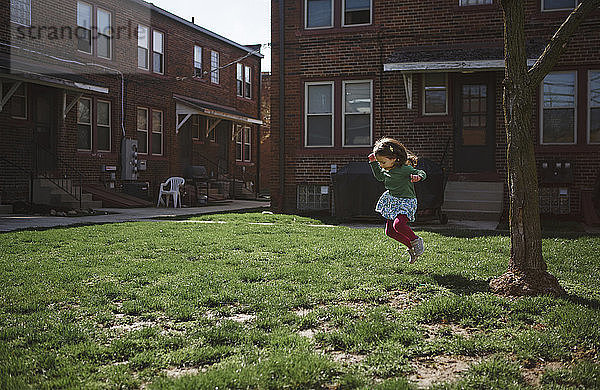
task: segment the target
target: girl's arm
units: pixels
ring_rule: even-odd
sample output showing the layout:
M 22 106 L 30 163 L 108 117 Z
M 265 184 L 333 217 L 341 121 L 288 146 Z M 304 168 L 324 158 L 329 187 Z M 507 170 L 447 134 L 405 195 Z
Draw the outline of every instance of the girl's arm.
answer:
M 416 175 L 420 177 L 420 179 L 418 180 L 410 180 L 414 182 L 416 182 L 414 181 L 425 180 L 426 178 L 426 172 L 422 170 L 416 169 L 410 166 L 409 166 L 411 169 L 410 173 L 412 179 L 412 175 Z
M 376 160 L 374 155 L 372 154 L 370 155 L 369 156 L 369 163 L 371 167 L 374 176 L 378 181 L 383 182 L 385 177 L 379 164 Z

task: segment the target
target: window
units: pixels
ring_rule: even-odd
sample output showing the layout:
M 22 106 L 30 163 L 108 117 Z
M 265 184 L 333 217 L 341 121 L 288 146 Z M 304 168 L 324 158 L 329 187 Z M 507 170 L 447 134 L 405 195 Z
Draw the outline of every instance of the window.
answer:
M 333 82 L 325 83 L 307 83 L 305 86 L 305 146 L 312 147 L 329 147 L 333 146 L 334 119 L 333 110 Z
M 202 48 L 199 46 L 194 46 L 194 77 L 202 77 Z
M 87 98 L 80 98 L 78 102 L 77 119 L 77 127 L 78 131 L 77 144 L 77 150 L 86 150 L 91 151 L 92 147 L 92 133 L 91 110 L 91 99 Z
M 97 145 L 96 149 L 99 151 L 109 152 L 111 149 L 111 134 L 110 107 L 111 109 L 110 102 L 104 101 L 97 101 L 97 122 L 96 141 Z
M 343 3 L 344 10 L 343 11 L 343 26 L 358 25 L 364 25 L 372 23 L 371 18 L 371 6 L 372 8 L 371 0 L 344 0 Z
M 236 161 L 251 162 L 251 128 L 246 126 L 238 125 L 236 127 L 236 134 L 235 138 L 236 144 Z
M 110 12 L 98 8 L 97 15 L 97 56 L 110 59 L 112 51 L 112 16 Z
M 148 154 L 148 110 L 145 108 L 137 108 L 137 132 L 136 137 L 138 141 L 138 153 Z
M 215 84 L 219 84 L 219 53 L 215 51 L 211 51 L 211 82 Z
M 244 73 L 244 65 L 240 63 L 237 64 L 236 80 L 237 96 L 243 96 Z
M 193 114 L 189 120 L 191 124 L 191 129 L 192 139 L 196 139 L 197 140 L 201 139 L 201 135 L 202 133 L 201 128 L 201 124 L 200 115 L 196 114 Z
M 31 26 L 31 4 L 30 0 L 10 0 L 10 19 L 12 22 L 27 26 Z
M 217 124 L 218 119 L 213 118 L 209 118 L 206 120 L 206 124 L 208 133 L 208 137 L 209 141 L 214 142 L 216 142 L 216 130 Z
M 600 71 L 589 71 L 589 101 L 588 108 L 589 106 L 588 119 L 588 143 L 600 143 Z
M 343 94 L 344 98 L 343 109 L 343 132 L 342 136 L 343 142 L 343 146 L 372 146 L 372 122 L 371 118 L 372 106 L 372 85 L 371 81 L 347 81 L 343 83 Z
M 138 68 L 149 70 L 149 40 L 150 42 L 149 28 L 145 26 L 138 25 Z
M 447 115 L 447 74 L 443 73 L 426 73 L 423 77 L 423 83 L 424 87 L 423 96 L 423 115 Z
M 77 2 L 77 32 L 78 50 L 90 54 L 92 53 L 91 38 L 92 16 L 92 9 L 91 5 L 81 2 Z
M 313 185 L 306 185 L 299 185 L 297 188 L 297 206 L 298 210 L 328 210 L 330 206 L 329 186 Z
M 251 98 L 251 69 L 248 65 L 245 68 L 245 77 L 244 92 L 244 96 L 249 99 Z
M 305 0 L 305 28 L 325 28 L 333 26 L 333 0 Z
M 541 127 L 541 144 L 574 144 L 576 140 L 575 130 L 576 126 L 576 73 L 574 72 L 557 72 L 549 73 L 545 78 L 543 82 L 543 112 L 541 116 L 542 123 Z
M 576 5 L 581 1 L 578 0 L 542 0 L 542 10 L 565 10 L 574 9 Z
M 462 6 L 477 5 L 492 4 L 492 0 L 459 0 L 459 5 Z
M 152 138 L 151 142 L 152 152 L 153 155 L 163 155 L 162 149 L 163 131 L 163 115 L 162 111 L 152 110 Z
M 158 31 L 153 31 L 153 72 L 161 74 L 165 73 L 164 72 L 164 44 L 163 37 L 164 39 L 164 34 Z
M 25 83 L 21 83 L 21 84 L 15 91 L 8 102 L 8 104 L 4 106 L 9 109 L 11 117 L 17 119 L 27 119 L 27 89 Z M 13 87 L 15 83 L 2 83 L 0 91 L 2 92 L 2 96 L 6 96 Z

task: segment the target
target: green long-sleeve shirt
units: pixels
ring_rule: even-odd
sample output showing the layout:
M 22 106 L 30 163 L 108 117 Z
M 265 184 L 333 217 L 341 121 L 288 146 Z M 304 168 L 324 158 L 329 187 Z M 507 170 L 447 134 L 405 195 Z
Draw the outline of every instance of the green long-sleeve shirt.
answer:
M 416 198 L 416 194 L 414 189 L 414 185 L 411 181 L 410 175 L 416 175 L 420 176 L 422 180 L 426 179 L 426 175 L 425 171 L 416 169 L 414 167 L 407 165 L 398 166 L 393 168 L 388 171 L 381 168 L 376 160 L 369 163 L 370 164 L 374 175 L 377 180 L 383 182 L 385 187 L 389 191 L 391 195 L 400 198 Z

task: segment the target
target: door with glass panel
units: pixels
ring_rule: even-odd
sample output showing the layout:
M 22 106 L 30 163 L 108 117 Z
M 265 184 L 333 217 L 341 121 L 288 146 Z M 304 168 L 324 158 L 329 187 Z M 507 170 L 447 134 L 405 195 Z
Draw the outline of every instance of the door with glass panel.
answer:
M 454 168 L 455 172 L 495 172 L 495 81 L 493 76 L 484 74 L 478 75 L 466 75 L 458 75 L 454 81 L 454 123 L 455 127 Z

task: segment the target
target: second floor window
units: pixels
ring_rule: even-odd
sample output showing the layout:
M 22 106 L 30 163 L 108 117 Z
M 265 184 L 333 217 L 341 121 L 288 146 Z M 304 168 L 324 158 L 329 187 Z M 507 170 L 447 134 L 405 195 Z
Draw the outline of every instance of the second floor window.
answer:
M 112 37 L 111 33 L 112 29 L 111 13 L 98 8 L 97 15 L 97 46 L 98 56 L 110 59 L 112 51 Z
M 423 115 L 447 115 L 447 75 L 444 73 L 426 73 L 423 77 Z
M 163 74 L 164 72 L 164 33 L 157 31 L 153 31 L 153 72 Z
M 77 5 L 77 33 L 76 31 L 78 46 L 78 50 L 92 55 L 91 33 L 92 25 L 92 9 L 91 5 L 82 2 L 78 2 Z
M 305 28 L 325 28 L 333 26 L 333 0 L 305 0 Z
M 138 68 L 149 70 L 149 45 L 150 41 L 149 28 L 145 26 L 138 25 Z
M 219 53 L 215 51 L 211 51 L 211 74 L 210 78 L 212 83 L 217 84 L 219 84 Z
M 12 22 L 27 26 L 31 25 L 31 0 L 10 0 L 10 19 Z
M 548 74 L 544 79 L 542 92 L 543 96 L 541 122 L 541 144 L 574 144 L 576 140 L 575 132 L 576 128 L 576 74 L 573 70 L 572 72 L 553 72 Z
M 305 89 L 305 146 L 312 147 L 329 147 L 333 146 L 334 119 L 333 116 L 333 82 L 328 82 L 324 83 L 307 83 Z
M 245 66 L 245 73 L 244 92 L 244 96 L 249 99 L 252 97 L 251 86 L 251 79 L 252 75 L 251 73 L 251 69 L 249 66 Z
M 569 10 L 575 8 L 579 2 L 579 0 L 542 0 L 542 10 Z
M 199 46 L 194 46 L 194 77 L 202 77 L 202 48 Z
M 600 71 L 591 71 L 589 74 L 589 105 L 588 103 L 589 111 L 588 116 L 589 120 L 588 129 L 589 129 L 588 142 L 596 144 L 600 143 Z
M 243 92 L 244 86 L 244 65 L 240 63 L 237 64 L 236 77 L 236 83 L 237 95 L 240 96 L 244 96 Z
M 343 0 L 343 5 L 344 9 L 343 14 L 343 26 L 371 24 L 371 0 Z

